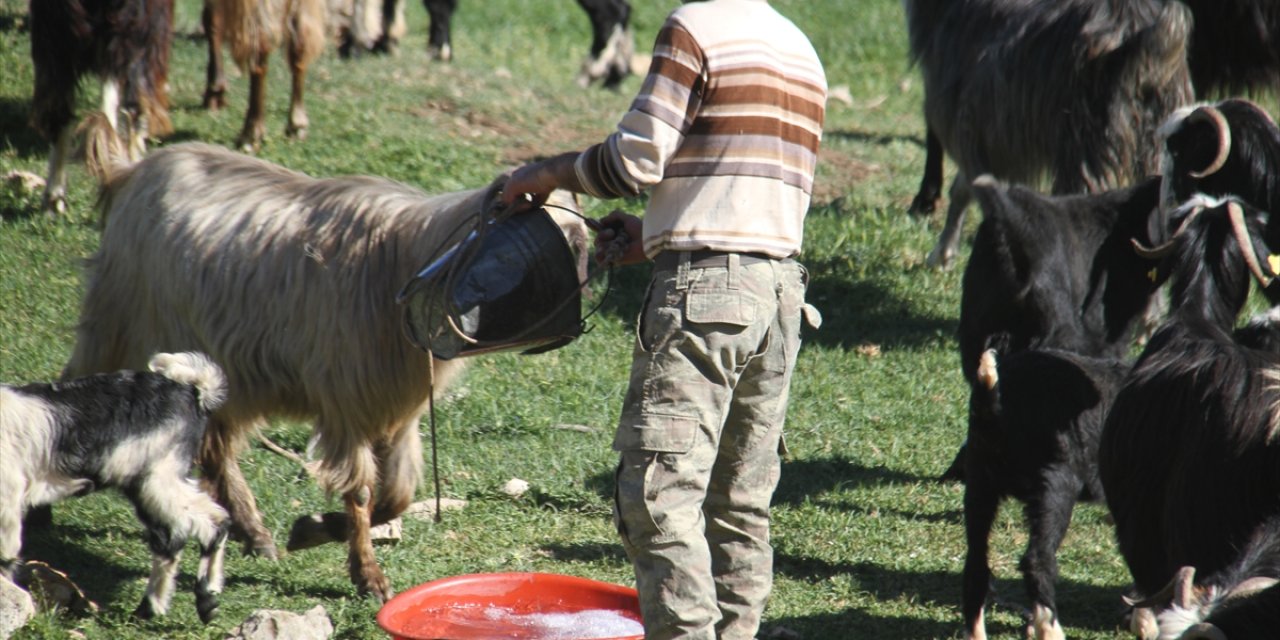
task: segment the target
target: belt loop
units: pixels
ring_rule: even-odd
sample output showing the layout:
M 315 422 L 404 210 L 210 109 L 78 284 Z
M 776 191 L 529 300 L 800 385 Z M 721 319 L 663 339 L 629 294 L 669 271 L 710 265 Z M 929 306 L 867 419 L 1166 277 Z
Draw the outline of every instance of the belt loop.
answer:
M 680 251 L 678 255 L 676 281 L 676 290 L 682 290 L 687 289 L 689 284 L 690 258 L 690 253 L 687 251 Z
M 740 257 L 738 253 L 729 253 L 727 256 L 727 274 L 726 287 L 730 290 L 737 290 L 739 281 Z

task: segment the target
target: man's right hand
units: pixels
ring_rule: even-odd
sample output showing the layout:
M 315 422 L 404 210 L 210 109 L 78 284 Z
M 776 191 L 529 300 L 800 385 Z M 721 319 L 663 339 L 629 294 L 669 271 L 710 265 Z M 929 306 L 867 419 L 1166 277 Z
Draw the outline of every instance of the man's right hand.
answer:
M 642 243 L 642 220 L 638 217 L 619 210 L 615 210 L 590 225 L 596 232 L 594 243 L 596 248 L 595 259 L 598 264 L 611 263 L 618 266 L 641 263 L 647 260 Z

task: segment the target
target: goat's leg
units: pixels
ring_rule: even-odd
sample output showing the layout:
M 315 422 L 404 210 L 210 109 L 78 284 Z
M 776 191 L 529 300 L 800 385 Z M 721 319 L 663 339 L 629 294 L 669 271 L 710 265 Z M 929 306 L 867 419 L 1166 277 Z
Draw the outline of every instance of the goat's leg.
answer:
M 142 601 L 134 612 L 135 617 L 142 619 L 150 619 L 156 616 L 164 615 L 167 611 L 172 597 L 181 554 L 180 550 L 171 554 L 154 552 L 155 542 L 153 542 L 153 549 L 152 568 L 145 594 Z
M 191 459 L 194 451 L 173 453 L 174 458 L 152 465 L 159 470 L 174 469 L 176 473 L 154 472 L 135 489 L 125 490 L 147 528 L 153 557 L 153 567 L 146 594 L 137 611 L 139 617 L 146 618 L 165 613 L 171 600 L 180 555 L 187 539 L 192 537 L 200 544 L 201 556 L 195 589 L 197 611 L 202 622 L 209 623 L 218 609 L 217 594 L 221 593 L 223 554 L 228 527 L 228 514 L 207 494 L 197 489 L 195 482 L 188 477 L 189 465 L 183 462 Z
M 214 7 L 215 0 L 204 0 L 202 12 L 202 23 L 206 35 L 208 57 L 206 69 L 206 85 L 201 106 L 211 111 L 218 111 L 226 106 L 226 99 L 225 95 L 227 86 L 223 66 L 221 49 L 223 33 L 223 22 L 221 12 Z
M 248 106 L 242 130 L 237 139 L 236 144 L 238 148 L 247 153 L 257 152 L 265 138 L 266 82 L 268 69 L 269 51 L 261 50 L 254 55 L 249 65 L 250 87 Z
M 962 612 L 965 622 L 965 640 L 986 640 L 984 610 L 990 587 L 991 573 L 988 559 L 990 530 L 997 513 L 999 499 L 994 488 L 971 472 L 966 484 L 964 499 L 964 514 L 967 550 L 962 579 Z
M 291 75 L 291 86 L 290 107 L 286 132 L 286 136 L 300 140 L 305 140 L 309 123 L 304 103 L 305 78 L 307 71 L 308 61 L 299 49 L 301 45 L 293 44 L 288 48 L 288 57 Z
M 53 218 L 65 213 L 67 206 L 67 166 L 71 151 L 73 136 L 72 126 L 63 126 L 58 131 L 56 139 L 51 149 L 48 165 L 46 187 L 42 202 L 42 209 L 48 217 Z
M 447 62 L 452 61 L 451 40 L 451 17 L 457 5 L 457 0 L 423 0 L 430 17 L 428 51 L 429 58 L 440 61 Z
M 379 36 L 373 44 L 373 52 L 397 56 L 400 42 L 406 31 L 405 10 L 406 0 L 381 0 L 380 22 L 381 30 Z
M 950 202 L 944 227 L 935 246 L 926 259 L 926 264 L 931 267 L 948 269 L 953 263 L 957 255 L 966 211 L 971 200 L 971 191 L 968 177 L 962 172 L 958 172 L 949 191 Z
M 925 167 L 918 191 L 911 204 L 909 212 L 918 215 L 929 215 L 935 212 L 941 201 L 941 196 L 945 155 L 940 141 L 932 128 L 926 126 L 926 148 Z
M 373 549 L 371 531 L 371 517 L 373 508 L 372 489 L 366 485 L 348 493 L 344 497 L 349 523 L 348 538 L 348 568 L 350 577 L 353 583 L 362 594 L 370 594 L 385 603 L 394 595 L 389 582 L 377 562 Z
M 225 545 L 227 537 L 227 527 L 225 522 L 217 531 L 213 539 L 202 543 L 200 563 L 198 569 L 195 592 L 197 611 L 202 622 L 209 623 L 216 613 L 219 605 L 217 598 L 223 589 Z
M 411 503 L 422 474 L 423 461 L 421 443 L 417 428 L 420 416 L 416 415 L 407 419 L 393 429 L 390 437 L 375 446 L 374 453 L 379 471 L 378 478 L 379 486 L 370 518 L 371 526 L 378 526 L 400 516 Z M 347 512 L 331 512 L 297 518 L 292 528 L 287 548 L 290 552 L 333 542 L 348 542 L 351 526 Z
M 22 504 L 21 500 L 22 492 L 13 486 L 0 486 L 3 491 L 0 495 L 0 579 L 14 580 L 19 562 L 19 555 L 22 545 Z
M 278 553 L 271 534 L 264 526 L 253 495 L 238 465 L 237 458 L 241 448 L 235 441 L 232 430 L 240 427 L 226 422 L 218 416 L 212 416 L 209 421 L 200 455 L 200 464 L 203 471 L 202 483 L 205 490 L 220 505 L 225 508 L 231 520 L 231 532 L 244 541 L 246 553 L 271 559 L 278 559 Z
M 1067 468 L 1058 467 L 1046 470 L 1047 488 L 1042 496 L 1025 504 L 1025 513 L 1029 528 L 1028 545 L 1020 565 L 1028 598 L 1032 606 L 1031 622 L 1028 636 L 1041 640 L 1064 640 L 1065 636 L 1058 620 L 1055 585 L 1058 574 L 1057 552 L 1064 538 L 1070 522 L 1076 498 L 1083 486 Z
M 162 506 L 148 504 L 153 497 L 158 497 L 155 492 L 148 492 L 145 485 L 141 492 L 125 490 L 147 528 L 149 546 L 152 553 L 152 568 L 143 599 L 133 614 L 140 619 L 149 619 L 167 612 L 173 593 L 182 550 L 185 545 L 186 531 L 174 526 L 175 522 L 169 513 L 165 513 Z

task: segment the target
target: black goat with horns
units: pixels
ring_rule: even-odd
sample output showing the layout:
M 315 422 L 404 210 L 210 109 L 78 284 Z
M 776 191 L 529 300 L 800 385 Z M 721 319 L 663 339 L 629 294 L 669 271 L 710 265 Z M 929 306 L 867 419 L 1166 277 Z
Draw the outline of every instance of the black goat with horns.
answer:
M 1117 394 L 1103 430 L 1099 451 L 1099 476 L 1114 520 L 1119 547 L 1141 595 L 1156 594 L 1181 575 L 1180 566 L 1205 575 L 1203 596 L 1238 592 L 1240 586 L 1254 578 L 1279 578 L 1280 528 L 1267 523 L 1280 515 L 1280 442 L 1274 438 L 1280 404 L 1280 359 L 1275 349 L 1274 328 L 1232 331 L 1255 277 L 1269 295 L 1274 293 L 1275 270 L 1258 256 L 1270 254 L 1261 237 L 1268 214 L 1237 200 L 1217 201 L 1201 196 L 1172 213 L 1171 222 L 1180 226 L 1170 242 L 1146 253 L 1167 259 L 1172 301 L 1171 315 L 1153 336 Z M 1191 607 L 1184 596 L 1182 606 L 1160 614 L 1160 626 L 1191 625 L 1196 619 L 1183 614 Z M 1133 617 L 1144 629 L 1134 628 L 1144 637 L 1155 637 L 1154 620 L 1144 614 Z

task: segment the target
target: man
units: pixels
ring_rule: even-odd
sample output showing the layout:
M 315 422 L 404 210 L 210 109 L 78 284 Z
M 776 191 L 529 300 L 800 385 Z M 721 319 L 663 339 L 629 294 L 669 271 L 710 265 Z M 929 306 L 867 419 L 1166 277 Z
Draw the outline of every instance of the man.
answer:
M 504 185 L 503 201 L 511 205 L 525 193 L 540 203 L 557 187 L 608 199 L 651 192 L 644 219 L 618 212 L 605 216 L 595 242 L 600 249 L 620 240 L 622 264 L 654 260 L 653 280 L 639 324 L 628 391 L 613 445 L 620 452 L 614 518 L 635 571 L 647 638 L 754 638 L 772 585 L 772 549 L 769 543 L 769 505 L 780 474 L 779 447 L 799 338 L 807 274 L 794 258 L 800 251 L 824 117 L 826 82 L 822 66 L 808 38 L 764 0 L 712 0 L 685 4 L 670 15 L 657 36 L 651 68 L 630 110 L 605 142 L 516 169 Z

